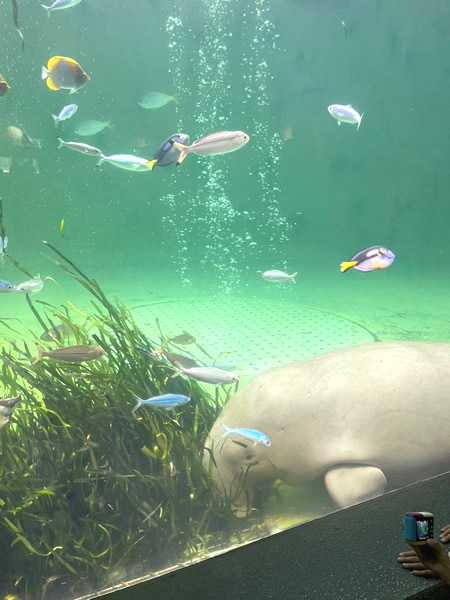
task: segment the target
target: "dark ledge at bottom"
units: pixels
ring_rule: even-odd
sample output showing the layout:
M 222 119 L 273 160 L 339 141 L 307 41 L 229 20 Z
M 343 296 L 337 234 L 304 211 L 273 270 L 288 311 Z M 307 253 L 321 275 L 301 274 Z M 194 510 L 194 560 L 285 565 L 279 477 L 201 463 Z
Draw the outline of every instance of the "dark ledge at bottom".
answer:
M 102 596 L 108 600 L 310 600 L 450 600 L 450 586 L 439 584 L 437 579 L 415 577 L 401 567 L 396 561 L 398 553 L 409 548 L 402 540 L 402 516 L 406 511 L 426 510 L 435 514 L 435 532 L 450 522 L 449 492 L 450 488 L 450 473 L 437 477 L 329 515 L 160 577 Z

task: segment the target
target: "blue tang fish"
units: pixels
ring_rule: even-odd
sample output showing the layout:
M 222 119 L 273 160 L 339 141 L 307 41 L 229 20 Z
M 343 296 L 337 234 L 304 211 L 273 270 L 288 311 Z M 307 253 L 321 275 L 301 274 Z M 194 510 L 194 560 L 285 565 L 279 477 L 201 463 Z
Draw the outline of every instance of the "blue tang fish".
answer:
M 153 159 L 157 160 L 156 166 L 163 167 L 167 166 L 177 161 L 181 153 L 182 152 L 173 145 L 173 141 L 186 145 L 189 144 L 189 135 L 181 133 L 177 133 L 168 137 L 155 151 L 153 155 Z
M 345 272 L 351 268 L 355 269 L 362 272 L 369 272 L 375 270 L 379 270 L 387 268 L 392 265 L 395 259 L 395 254 L 385 247 L 377 246 L 373 246 L 357 253 L 349 261 L 341 263 L 340 268 L 341 272 Z
M 0 294 L 3 293 L 7 293 L 12 292 L 16 290 L 16 286 L 5 280 L 0 280 Z
M 221 426 L 225 429 L 225 433 L 223 434 L 222 438 L 226 439 L 228 437 L 233 434 L 251 442 L 254 446 L 259 445 L 270 446 L 271 442 L 267 435 L 257 430 L 241 428 L 231 428 L 227 427 L 223 422 Z
M 146 399 L 142 399 L 137 396 L 133 394 L 133 398 L 138 402 L 132 411 L 134 412 L 143 405 L 155 408 L 161 408 L 167 410 L 171 410 L 183 405 L 190 401 L 189 397 L 181 395 L 168 393 L 163 395 L 153 397 Z

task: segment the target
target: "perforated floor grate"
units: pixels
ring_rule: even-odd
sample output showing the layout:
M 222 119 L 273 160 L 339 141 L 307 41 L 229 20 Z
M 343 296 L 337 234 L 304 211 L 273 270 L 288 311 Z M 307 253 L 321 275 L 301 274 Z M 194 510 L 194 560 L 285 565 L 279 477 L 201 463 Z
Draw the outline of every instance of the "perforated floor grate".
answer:
M 131 311 L 137 323 L 148 335 L 150 339 L 157 339 L 154 321 L 158 317 L 163 333 L 168 337 L 179 335 L 185 330 L 196 337 L 198 343 L 214 358 L 226 352 L 220 359 L 233 362 L 241 375 L 254 375 L 270 369 L 336 349 L 358 344 L 373 342 L 374 338 L 369 331 L 342 317 L 310 307 L 279 301 L 273 303 L 265 300 L 249 299 L 209 298 L 167 302 L 142 306 Z M 181 354 L 185 349 L 201 360 L 208 360 L 194 345 L 178 347 Z

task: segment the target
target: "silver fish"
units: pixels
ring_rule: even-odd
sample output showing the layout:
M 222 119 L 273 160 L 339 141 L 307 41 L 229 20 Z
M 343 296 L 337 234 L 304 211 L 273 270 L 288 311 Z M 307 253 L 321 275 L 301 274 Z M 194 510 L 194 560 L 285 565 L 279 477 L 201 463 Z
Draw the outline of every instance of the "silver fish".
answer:
M 174 140 L 173 144 L 181 153 L 177 161 L 177 167 L 181 164 L 186 157 L 188 153 L 193 152 L 200 155 L 212 155 L 228 153 L 235 151 L 243 147 L 250 139 L 248 135 L 241 131 L 225 131 L 213 133 L 195 141 L 189 147 Z
M 43 287 L 44 283 L 39 275 L 32 279 L 17 285 L 15 291 L 20 293 L 27 294 L 35 294 L 41 291 Z
M 58 139 L 59 144 L 57 149 L 61 149 L 62 147 L 66 147 L 70 149 L 87 155 L 100 157 L 102 158 L 104 156 L 102 151 L 95 147 L 91 146 L 87 144 L 74 142 L 66 142 L 59 138 Z
M 60 361 L 69 362 L 84 362 L 98 359 L 105 355 L 103 349 L 97 346 L 83 345 L 77 345 L 57 349 L 50 351 L 45 351 L 39 346 L 37 346 L 39 355 L 31 365 L 34 365 L 45 357 Z
M 364 113 L 360 115 L 351 105 L 344 105 L 335 104 L 328 106 L 328 111 L 337 121 L 339 126 L 342 123 L 357 124 L 356 132 L 357 130 L 358 132 Z
M 40 5 L 47 11 L 48 18 L 50 16 L 51 12 L 55 10 L 61 10 L 69 8 L 75 6 L 81 2 L 81 0 L 56 0 L 50 5 L 52 6 L 47 6 L 43 4 Z
M 175 377 L 181 374 L 185 374 L 192 379 L 198 381 L 215 385 L 229 385 L 238 382 L 238 377 L 232 373 L 215 367 L 198 367 L 186 368 L 177 362 L 175 365 L 179 370 L 171 378 Z
M 295 278 L 298 273 L 296 272 L 290 275 L 289 274 L 279 270 L 270 270 L 262 273 L 262 277 L 266 280 L 272 282 L 282 282 L 290 280 L 295 284 Z

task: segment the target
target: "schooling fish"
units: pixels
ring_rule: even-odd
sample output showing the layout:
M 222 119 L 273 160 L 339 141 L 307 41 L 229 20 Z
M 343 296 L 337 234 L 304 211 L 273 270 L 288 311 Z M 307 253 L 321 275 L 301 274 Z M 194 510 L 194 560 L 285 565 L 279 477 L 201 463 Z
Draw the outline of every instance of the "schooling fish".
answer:
M 225 429 L 225 433 L 221 436 L 224 440 L 231 435 L 236 435 L 242 438 L 251 442 L 255 446 L 259 445 L 270 446 L 271 442 L 268 436 L 257 430 L 241 428 L 231 428 L 227 427 L 224 423 L 221 423 L 223 428 Z
M 50 5 L 52 6 L 47 6 L 43 4 L 40 5 L 47 11 L 47 16 L 50 17 L 51 12 L 57 10 L 61 10 L 69 8 L 75 6 L 81 2 L 81 0 L 56 0 Z
M 27 294 L 35 294 L 41 291 L 43 287 L 44 283 L 39 275 L 32 279 L 17 285 L 15 291 L 20 293 Z
M 148 161 L 147 159 L 125 154 L 118 154 L 120 155 L 104 156 L 101 157 L 97 164 L 99 167 L 104 161 L 108 162 L 114 166 L 123 169 L 138 172 L 145 172 L 153 169 L 157 161 L 155 160 Z
M 357 132 L 359 128 L 364 114 L 364 113 L 360 115 L 351 105 L 344 105 L 335 104 L 328 106 L 328 111 L 337 121 L 339 126 L 342 122 L 344 123 L 353 124 L 357 124 Z
M 0 97 L 5 95 L 11 88 L 1 74 L 0 75 Z
M 16 290 L 16 286 L 5 280 L 0 280 L 0 294 L 13 292 Z
M 194 380 L 215 385 L 226 385 L 238 382 L 238 377 L 232 373 L 215 367 L 196 367 L 188 368 L 184 367 L 179 363 L 175 362 L 175 365 L 179 370 L 171 376 L 173 378 L 181 374 L 184 374 Z
M 143 405 L 155 408 L 161 408 L 167 410 L 171 410 L 189 402 L 190 398 L 183 395 L 169 393 L 162 395 L 153 397 L 143 400 L 133 393 L 133 398 L 138 402 L 132 411 L 134 412 Z
M 60 348 L 50 351 L 45 351 L 39 346 L 37 346 L 39 355 L 31 365 L 34 365 L 45 357 L 47 357 L 57 361 L 74 362 L 79 363 L 98 359 L 105 355 L 103 349 L 97 346 L 81 345 L 76 345 L 74 346 Z
M 66 142 L 59 138 L 58 139 L 59 144 L 57 149 L 61 149 L 62 147 L 66 147 L 72 150 L 88 155 L 92 156 L 103 157 L 103 154 L 101 150 L 95 147 L 91 146 L 87 144 L 74 142 Z
M 200 155 L 212 155 L 228 153 L 235 151 L 243 147 L 250 139 L 248 135 L 241 131 L 225 131 L 211 134 L 197 140 L 191 145 L 187 146 L 176 141 L 173 141 L 173 144 L 181 153 L 177 161 L 177 167 L 184 161 L 188 153 L 193 152 Z
M 58 116 L 57 116 L 53 114 L 51 115 L 55 122 L 55 126 L 57 127 L 60 121 L 66 120 L 70 118 L 75 114 L 79 107 L 75 104 L 70 104 L 66 106 L 60 111 L 60 112 Z
M 90 78 L 76 61 L 72 58 L 59 56 L 54 56 L 48 60 L 47 68 L 42 67 L 42 79 L 47 79 L 47 86 L 54 91 L 62 89 L 69 89 L 71 94 L 85 85 Z
M 395 259 L 395 254 L 385 247 L 373 246 L 357 253 L 352 257 L 350 261 L 341 263 L 340 268 L 341 272 L 345 272 L 351 268 L 355 269 L 362 272 L 369 272 L 375 270 L 379 270 L 387 268 L 392 265 Z
M 273 282 L 282 282 L 290 280 L 295 284 L 295 278 L 298 273 L 296 272 L 290 275 L 282 271 L 278 270 L 268 270 L 270 271 L 262 272 L 262 276 L 265 280 Z
M 87 137 L 96 135 L 102 132 L 106 128 L 112 128 L 111 123 L 108 121 L 105 122 L 96 120 L 84 120 L 75 127 L 75 133 L 78 135 Z
M 156 109 L 164 106 L 172 101 L 177 102 L 175 96 L 171 96 L 163 93 L 151 91 L 142 96 L 140 100 L 138 101 L 138 105 L 145 109 Z
M 189 135 L 180 133 L 178 134 L 174 134 L 165 140 L 155 151 L 152 158 L 157 161 L 156 166 L 161 167 L 165 167 L 177 161 L 181 152 L 173 145 L 173 141 L 186 145 L 189 144 Z

